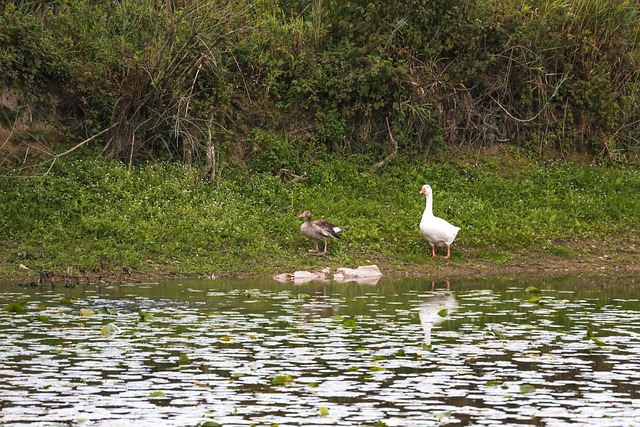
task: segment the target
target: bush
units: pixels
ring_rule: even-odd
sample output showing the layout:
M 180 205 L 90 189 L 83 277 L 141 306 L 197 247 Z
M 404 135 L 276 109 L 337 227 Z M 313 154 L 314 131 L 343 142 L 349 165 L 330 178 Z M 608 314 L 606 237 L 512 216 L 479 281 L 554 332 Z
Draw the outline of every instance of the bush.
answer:
M 28 87 L 34 103 L 55 106 L 51 121 L 63 118 L 71 141 L 83 140 L 99 133 L 104 155 L 133 164 L 151 159 L 181 159 L 187 166 L 202 163 L 212 145 L 220 157 L 244 162 L 251 144 L 272 144 L 271 138 L 257 138 L 258 133 L 277 135 L 310 155 L 375 153 L 378 157 L 388 151 L 387 118 L 405 154 L 437 156 L 448 149 L 468 151 L 497 144 L 508 144 L 536 155 L 552 150 L 568 154 L 585 152 L 593 156 L 628 163 L 638 163 L 640 106 L 638 48 L 640 10 L 635 0 L 563 0 L 541 4 L 534 8 L 517 0 L 507 2 L 455 0 L 392 2 L 379 1 L 321 2 L 221 2 L 214 0 L 191 2 L 94 2 L 87 0 L 66 0 L 17 6 L 4 2 L 0 14 L 0 78 L 4 84 Z M 7 125 L 17 112 L 3 111 Z M 269 152 L 272 145 L 256 151 Z

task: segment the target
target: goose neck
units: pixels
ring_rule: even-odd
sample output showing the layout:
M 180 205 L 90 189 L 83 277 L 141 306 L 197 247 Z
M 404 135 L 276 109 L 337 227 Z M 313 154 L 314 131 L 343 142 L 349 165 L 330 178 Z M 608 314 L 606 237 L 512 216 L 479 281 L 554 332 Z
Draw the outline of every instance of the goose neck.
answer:
M 423 216 L 433 216 L 433 206 L 432 198 L 431 194 L 427 194 L 426 197 L 426 205 L 425 210 Z

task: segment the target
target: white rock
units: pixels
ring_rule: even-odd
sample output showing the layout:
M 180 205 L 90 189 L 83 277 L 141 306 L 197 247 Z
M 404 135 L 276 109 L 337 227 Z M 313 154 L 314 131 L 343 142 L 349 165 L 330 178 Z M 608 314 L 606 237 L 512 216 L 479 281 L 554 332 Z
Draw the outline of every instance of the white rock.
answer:
M 365 266 L 360 266 L 355 269 L 349 268 L 337 268 L 338 273 L 343 275 L 344 279 L 357 278 L 370 278 L 381 277 L 382 274 L 376 265 L 369 265 Z
M 326 278 L 325 274 L 321 272 L 319 273 L 315 273 L 307 271 L 295 271 L 293 275 L 294 275 L 294 279 L 324 279 Z
M 293 280 L 295 284 L 301 284 L 314 281 L 323 281 L 328 280 L 326 274 L 322 272 L 317 273 L 313 273 L 308 271 L 295 271 Z
M 293 274 L 289 273 L 283 273 L 275 276 L 273 276 L 273 279 L 280 282 L 285 282 L 293 280 L 294 277 Z
M 333 280 L 338 282 L 355 281 L 368 284 L 376 284 L 382 274 L 376 265 L 369 265 L 365 266 L 360 266 L 356 269 L 348 268 L 338 268 L 336 273 L 333 276 Z M 330 268 L 323 268 L 321 272 L 299 271 L 292 273 L 284 273 L 274 276 L 273 279 L 280 282 L 294 281 L 297 284 L 305 283 L 315 281 L 325 281 L 332 277 Z

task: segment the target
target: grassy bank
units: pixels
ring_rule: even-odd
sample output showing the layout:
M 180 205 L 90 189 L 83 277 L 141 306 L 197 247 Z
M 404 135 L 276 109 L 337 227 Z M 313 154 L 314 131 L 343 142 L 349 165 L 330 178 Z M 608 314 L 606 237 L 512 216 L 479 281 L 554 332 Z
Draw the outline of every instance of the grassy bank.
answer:
M 550 162 L 520 163 L 460 161 L 426 164 L 400 159 L 377 174 L 365 173 L 364 158 L 307 164 L 307 180 L 291 183 L 269 173 L 249 174 L 240 170 L 230 170 L 216 183 L 201 181 L 198 175 L 176 164 L 151 165 L 130 170 L 118 163 L 79 160 L 60 163 L 46 177 L 27 180 L 0 180 L 0 276 L 17 276 L 48 270 L 69 274 L 158 274 L 235 276 L 240 275 L 262 275 L 328 265 L 353 267 L 371 262 L 401 268 L 428 269 L 445 261 L 431 259 L 429 247 L 417 230 L 426 199 L 418 191 L 425 182 L 434 188 L 434 213 L 463 228 L 453 246 L 449 265 L 461 265 L 484 259 L 499 266 L 518 255 L 559 257 L 569 260 L 582 256 L 585 245 L 596 253 L 600 244 L 622 249 L 638 240 L 640 219 L 640 173 L 632 169 Z M 319 257 L 306 253 L 311 243 L 299 233 L 301 211 L 310 209 L 317 218 L 326 218 L 345 229 L 342 240 L 330 242 L 328 257 Z M 18 269 L 21 263 L 30 271 Z

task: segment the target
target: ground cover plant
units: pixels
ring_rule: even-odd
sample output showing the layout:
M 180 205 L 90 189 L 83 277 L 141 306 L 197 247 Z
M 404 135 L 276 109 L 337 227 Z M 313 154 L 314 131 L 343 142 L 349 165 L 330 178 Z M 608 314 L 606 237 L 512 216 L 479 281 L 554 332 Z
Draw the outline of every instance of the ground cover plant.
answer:
M 337 160 L 307 164 L 307 180 L 292 182 L 268 172 L 229 171 L 228 176 L 216 183 L 201 180 L 199 174 L 176 163 L 148 164 L 131 169 L 118 162 L 77 160 L 57 163 L 46 177 L 28 180 L 0 180 L 0 249 L 4 275 L 16 274 L 21 263 L 33 272 L 56 271 L 70 274 L 113 275 L 124 274 L 265 275 L 296 269 L 376 263 L 399 267 L 409 265 L 428 266 L 441 261 L 430 259 L 430 248 L 417 231 L 426 199 L 418 192 L 425 182 L 434 188 L 434 213 L 463 228 L 452 248 L 452 263 L 464 263 L 479 259 L 506 261 L 513 253 L 543 254 L 570 258 L 578 256 L 574 243 L 594 242 L 593 252 L 601 243 L 614 243 L 622 251 L 626 241 L 637 239 L 640 210 L 640 176 L 635 169 L 554 162 L 534 162 L 500 173 L 492 162 L 459 161 L 423 163 L 401 158 L 376 173 L 368 173 L 362 159 Z M 299 233 L 301 211 L 310 210 L 318 218 L 327 218 L 344 229 L 341 241 L 331 241 L 328 256 L 320 257 L 306 253 L 310 243 Z

